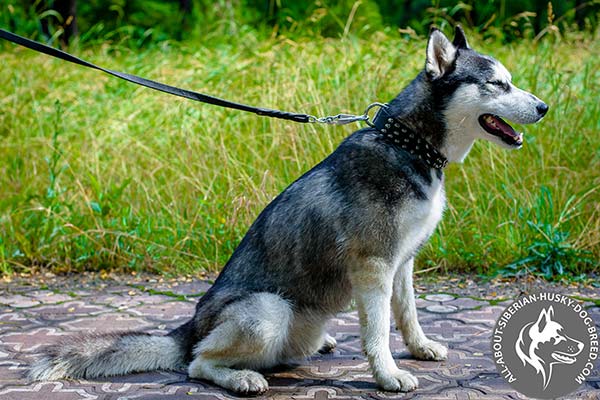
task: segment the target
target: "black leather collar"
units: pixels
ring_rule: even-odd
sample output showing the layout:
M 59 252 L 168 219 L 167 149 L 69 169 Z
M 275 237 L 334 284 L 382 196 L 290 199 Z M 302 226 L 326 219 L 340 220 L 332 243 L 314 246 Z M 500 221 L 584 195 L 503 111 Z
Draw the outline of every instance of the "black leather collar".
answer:
M 441 170 L 447 166 L 448 160 L 425 139 L 421 137 L 398 119 L 387 114 L 383 107 L 376 115 L 372 125 L 384 138 L 387 142 L 408 152 L 416 156 L 432 168 Z

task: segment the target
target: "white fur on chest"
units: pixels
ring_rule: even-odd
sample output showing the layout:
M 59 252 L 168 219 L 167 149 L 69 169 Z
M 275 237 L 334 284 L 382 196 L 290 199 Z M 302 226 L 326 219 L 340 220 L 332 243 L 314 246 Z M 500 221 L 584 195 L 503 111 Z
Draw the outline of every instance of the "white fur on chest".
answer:
M 421 200 L 415 199 L 409 202 L 406 206 L 402 208 L 397 217 L 397 221 L 399 228 L 399 239 L 398 246 L 395 257 L 397 261 L 406 260 L 407 256 L 413 254 L 429 237 L 432 234 L 442 217 L 446 202 L 444 188 L 441 181 L 435 179 L 429 190 L 426 194 L 428 200 Z

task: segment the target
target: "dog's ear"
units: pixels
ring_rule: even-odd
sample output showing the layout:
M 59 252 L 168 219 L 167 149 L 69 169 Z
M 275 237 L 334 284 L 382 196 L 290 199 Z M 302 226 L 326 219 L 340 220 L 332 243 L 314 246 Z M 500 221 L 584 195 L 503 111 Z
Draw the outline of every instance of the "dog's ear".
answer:
M 456 48 L 441 31 L 435 28 L 432 28 L 427 45 L 426 64 L 425 69 L 429 77 L 433 80 L 440 78 L 453 67 L 456 57 Z
M 470 49 L 466 38 L 465 33 L 460 25 L 456 25 L 455 30 L 455 35 L 453 41 L 454 46 L 459 49 Z
M 554 313 L 553 307 L 551 306 L 547 309 L 543 309 L 540 314 L 536 323 L 537 328 L 540 333 L 543 331 L 546 325 L 551 319 Z

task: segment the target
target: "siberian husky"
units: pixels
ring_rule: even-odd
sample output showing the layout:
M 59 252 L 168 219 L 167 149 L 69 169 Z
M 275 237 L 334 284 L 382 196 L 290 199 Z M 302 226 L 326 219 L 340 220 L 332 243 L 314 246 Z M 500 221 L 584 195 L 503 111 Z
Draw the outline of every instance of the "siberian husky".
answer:
M 524 139 L 504 119 L 521 124 L 537 123 L 546 113 L 549 107 L 534 95 L 512 85 L 510 73 L 499 61 L 470 49 L 462 29 L 457 26 L 452 43 L 441 31 L 433 29 L 427 42 L 425 67 L 415 79 L 378 114 L 372 126 L 354 132 L 329 156 L 289 186 L 261 212 L 208 292 L 199 300 L 193 319 L 163 337 L 137 332 L 83 335 L 50 347 L 29 372 L 30 379 L 91 378 L 159 369 L 186 369 L 190 377 L 210 381 L 239 394 L 261 394 L 269 388 L 261 370 L 334 348 L 337 342 L 323 330 L 328 320 L 355 300 L 360 318 L 362 343 L 377 385 L 388 391 L 414 391 L 418 384 L 416 376 L 398 367 L 389 348 L 389 324 L 391 312 L 411 354 L 422 360 L 445 360 L 447 347 L 426 337 L 418 322 L 412 279 L 414 257 L 432 233 L 442 217 L 445 203 L 443 167 L 449 162 L 461 162 L 479 137 L 509 149 L 521 148 Z

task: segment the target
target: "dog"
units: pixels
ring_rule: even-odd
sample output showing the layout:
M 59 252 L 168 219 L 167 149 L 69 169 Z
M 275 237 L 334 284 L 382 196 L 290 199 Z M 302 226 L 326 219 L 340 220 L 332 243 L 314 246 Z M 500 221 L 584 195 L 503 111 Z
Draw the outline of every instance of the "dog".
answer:
M 448 348 L 426 337 L 418 321 L 412 280 L 414 257 L 433 232 L 445 209 L 444 175 L 442 171 L 447 162 L 462 162 L 478 137 L 512 150 L 521 147 L 524 139 L 502 117 L 521 124 L 537 123 L 546 113 L 549 107 L 534 95 L 514 86 L 506 68 L 492 57 L 482 55 L 470 48 L 462 28 L 457 27 L 452 42 L 439 30 L 433 29 L 428 38 L 424 70 L 396 97 L 377 113 L 372 125 L 351 134 L 329 156 L 290 185 L 263 210 L 247 232 L 211 288 L 198 301 L 194 318 L 162 337 L 137 332 L 83 335 L 49 348 L 30 370 L 29 377 L 34 380 L 52 380 L 62 378 L 94 378 L 149 370 L 186 368 L 190 378 L 210 381 L 238 394 L 255 395 L 266 391 L 269 385 L 260 371 L 336 347 L 336 341 L 324 329 L 327 321 L 355 301 L 358 310 L 363 348 L 378 386 L 387 391 L 412 391 L 418 387 L 417 377 L 397 367 L 389 347 L 389 324 L 391 312 L 409 350 L 419 360 L 445 360 Z
M 551 379 L 554 365 L 559 364 L 572 364 L 576 362 L 576 357 L 582 352 L 584 345 L 582 342 L 568 336 L 564 332 L 564 327 L 558 322 L 553 320 L 554 314 L 554 308 L 552 306 L 542 310 L 537 320 L 526 324 L 521 330 L 515 346 L 516 353 L 525 366 L 528 364 L 536 370 L 536 374 L 541 374 L 543 382 L 543 389 L 546 389 Z

